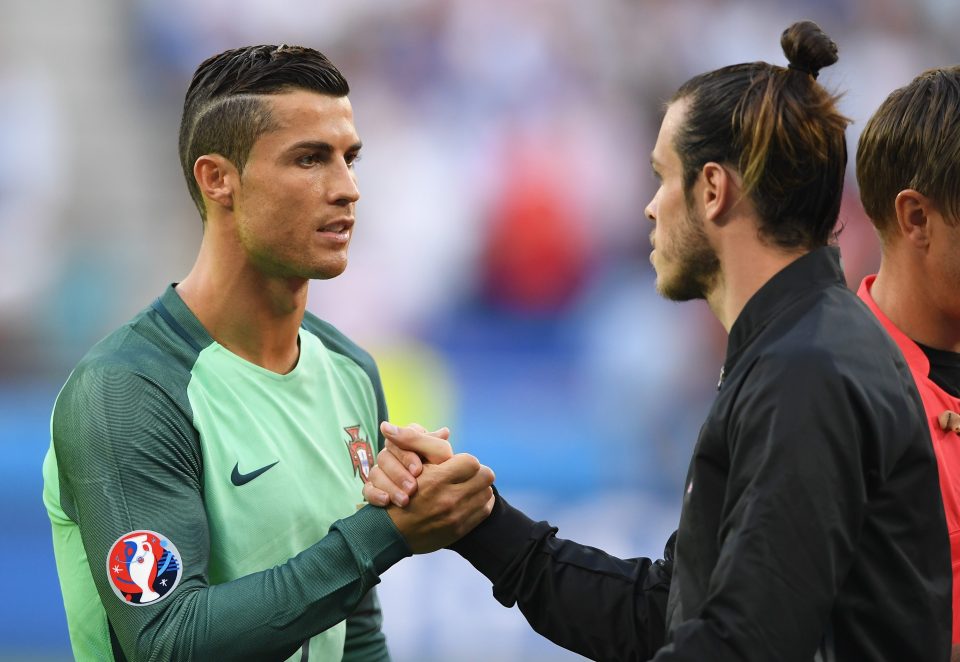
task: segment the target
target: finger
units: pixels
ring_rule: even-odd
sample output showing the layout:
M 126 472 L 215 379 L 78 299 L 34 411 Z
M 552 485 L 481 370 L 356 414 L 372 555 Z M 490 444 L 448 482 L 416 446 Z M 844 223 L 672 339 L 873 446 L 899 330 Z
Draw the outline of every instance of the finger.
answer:
M 489 487 L 471 495 L 465 499 L 463 505 L 466 511 L 462 516 L 458 527 L 456 533 L 458 537 L 462 537 L 471 531 L 484 520 L 489 516 L 495 503 L 495 497 L 492 490 Z
M 485 465 L 481 465 L 479 473 L 483 479 L 487 481 L 488 485 L 492 485 L 495 481 L 495 474 L 493 470 L 489 467 Z
M 494 475 L 491 469 L 480 464 L 476 473 L 460 483 L 458 486 L 464 494 L 471 494 L 485 492 L 490 489 L 494 479 Z
M 412 477 L 418 477 L 422 472 L 422 461 L 419 455 L 412 451 L 404 450 L 389 440 L 385 441 L 385 449 L 394 457 L 398 460 L 401 465 L 407 469 Z M 396 482 L 402 482 L 402 478 L 398 478 Z
M 433 431 L 428 431 L 426 428 L 419 424 L 414 422 L 409 424 L 407 427 L 414 430 L 416 432 L 434 437 L 442 440 L 449 441 L 450 436 L 450 432 L 449 428 L 445 426 Z
M 481 468 L 479 461 L 473 455 L 462 453 L 453 456 L 451 459 L 438 466 L 440 480 L 454 484 L 466 482 L 475 477 Z
M 408 494 L 404 490 L 399 488 L 387 472 L 383 470 L 379 460 L 389 463 L 387 456 L 393 457 L 388 453 L 381 453 L 383 457 L 378 459 L 378 463 L 371 470 L 368 477 L 368 483 L 378 490 L 389 495 L 389 499 L 396 505 L 402 508 L 406 506 L 409 502 Z
M 379 488 L 392 493 L 399 489 L 409 496 L 413 495 L 417 487 L 416 479 L 393 452 L 387 451 L 378 455 L 376 466 L 381 474 L 385 475 L 385 479 L 380 479 L 383 484 L 377 484 Z M 371 479 L 373 475 L 371 471 Z
M 390 497 L 386 492 L 377 488 L 370 482 L 364 484 L 362 492 L 365 501 L 375 506 L 384 507 L 390 502 Z
M 453 455 L 449 441 L 417 432 L 409 427 L 399 428 L 388 422 L 383 422 L 380 427 L 383 435 L 401 449 L 414 452 L 431 462 L 439 464 L 447 460 Z
M 450 437 L 450 429 L 444 426 L 434 431 L 427 433 L 431 436 L 448 441 Z
M 413 422 L 406 427 L 410 428 L 419 433 L 425 434 L 449 441 L 450 431 L 448 427 L 444 426 L 434 431 L 429 431 L 419 423 Z

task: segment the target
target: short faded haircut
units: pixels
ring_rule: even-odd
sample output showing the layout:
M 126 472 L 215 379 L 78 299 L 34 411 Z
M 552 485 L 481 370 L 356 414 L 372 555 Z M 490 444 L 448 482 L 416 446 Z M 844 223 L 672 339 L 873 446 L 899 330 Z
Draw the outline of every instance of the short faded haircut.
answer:
M 209 58 L 198 67 L 186 94 L 179 134 L 179 157 L 190 195 L 205 222 L 206 211 L 202 195 L 193 173 L 194 162 L 202 155 L 215 153 L 224 156 L 242 172 L 253 145 L 260 136 L 274 127 L 269 105 L 264 102 L 263 96 L 301 89 L 336 97 L 349 95 L 349 85 L 338 69 L 322 53 L 310 48 L 295 46 L 258 45 L 229 50 Z

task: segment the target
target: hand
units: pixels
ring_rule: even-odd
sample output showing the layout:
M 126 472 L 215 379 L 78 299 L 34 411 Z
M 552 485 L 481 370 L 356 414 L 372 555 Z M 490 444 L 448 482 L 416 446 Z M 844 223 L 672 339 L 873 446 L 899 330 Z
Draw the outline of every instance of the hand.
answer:
M 387 512 L 415 554 L 430 552 L 446 546 L 467 534 L 491 513 L 495 499 L 491 487 L 495 477 L 492 471 L 469 454 L 457 454 L 441 464 L 428 464 L 422 466 L 416 498 L 410 500 L 408 508 L 389 506 Z
M 363 488 L 363 496 L 368 503 L 379 506 L 385 506 L 392 501 L 397 507 L 405 507 L 417 490 L 417 479 L 423 470 L 423 458 L 436 464 L 442 463 L 453 456 L 452 449 L 448 441 L 450 433 L 447 427 L 429 433 L 419 424 L 412 424 L 402 429 L 385 422 L 380 425 L 386 440 L 385 448 L 380 452 Z

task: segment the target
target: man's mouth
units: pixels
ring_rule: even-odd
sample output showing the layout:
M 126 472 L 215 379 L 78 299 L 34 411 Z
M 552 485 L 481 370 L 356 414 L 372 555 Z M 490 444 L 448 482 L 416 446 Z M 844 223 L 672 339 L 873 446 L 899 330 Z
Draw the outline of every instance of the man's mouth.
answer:
M 351 219 L 340 219 L 329 222 L 317 229 L 318 233 L 342 240 L 347 239 L 355 222 Z

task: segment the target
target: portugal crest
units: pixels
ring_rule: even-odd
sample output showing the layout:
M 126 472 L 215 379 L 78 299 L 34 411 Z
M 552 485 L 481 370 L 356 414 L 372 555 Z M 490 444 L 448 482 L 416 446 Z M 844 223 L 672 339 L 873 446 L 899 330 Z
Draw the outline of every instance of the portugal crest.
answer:
M 345 442 L 351 457 L 355 475 L 359 474 L 364 483 L 368 481 L 369 477 L 369 473 L 374 463 L 374 458 L 371 444 L 360 436 L 361 427 L 358 425 L 344 428 L 351 439 Z

